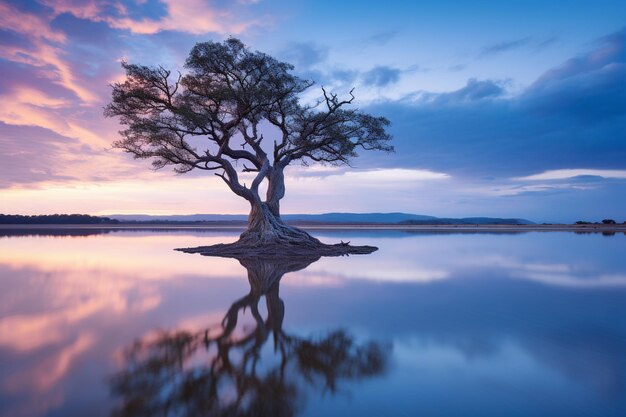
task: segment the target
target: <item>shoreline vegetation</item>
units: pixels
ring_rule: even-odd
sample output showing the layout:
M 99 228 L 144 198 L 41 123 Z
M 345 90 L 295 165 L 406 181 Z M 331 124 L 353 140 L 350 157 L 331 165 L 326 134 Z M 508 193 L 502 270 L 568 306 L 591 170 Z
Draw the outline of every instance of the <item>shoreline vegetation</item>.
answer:
M 578 221 L 572 224 L 556 223 L 545 223 L 539 224 L 523 219 L 478 217 L 456 218 L 442 218 L 401 213 L 328 213 L 317 215 L 285 215 L 285 224 L 310 229 L 356 229 L 423 230 L 530 230 L 619 231 L 626 230 L 626 222 L 622 223 L 607 219 L 598 222 Z M 162 218 L 140 215 L 137 219 L 127 218 L 133 216 L 94 216 L 82 214 L 20 215 L 0 214 L 0 228 L 93 228 L 148 229 L 152 228 L 211 229 L 242 229 L 249 225 L 244 215 L 210 215 L 166 216 Z
M 213 231 L 234 232 L 244 232 L 248 223 L 244 220 L 183 221 L 173 220 L 122 220 L 113 218 L 84 215 L 54 215 L 32 216 L 8 215 L 0 214 L 0 237 L 16 237 L 29 235 L 62 237 L 66 236 L 77 237 L 122 232 L 209 232 Z M 354 233 L 383 232 L 393 233 L 456 234 L 513 234 L 535 232 L 566 232 L 580 234 L 599 234 L 610 237 L 620 233 L 626 235 L 626 223 L 608 222 L 578 222 L 574 224 L 536 224 L 525 220 L 526 224 L 466 224 L 462 223 L 452 224 L 441 223 L 446 220 L 432 217 L 427 220 L 416 222 L 360 222 L 286 221 L 287 224 L 311 232 L 341 233 L 345 232 Z M 176 249 L 184 252 L 218 256 L 230 256 L 234 249 L 227 243 L 216 247 L 182 248 Z M 351 253 L 369 253 L 376 249 L 372 247 L 359 248 L 342 243 L 328 246 L 322 256 L 331 256 L 325 252 L 336 252 L 334 256 Z M 272 245 L 263 248 L 243 251 L 249 255 L 259 250 L 263 253 L 277 249 Z M 498 221 L 505 221 L 509 219 L 492 219 Z M 303 248 L 293 248 L 297 252 Z M 451 219 L 459 222 L 464 219 Z
M 555 231 L 589 233 L 622 232 L 626 233 L 626 224 L 590 224 L 580 225 L 562 224 L 498 225 L 490 224 L 486 225 L 464 224 L 443 225 L 439 224 L 426 225 L 402 224 L 375 224 L 353 223 L 338 224 L 320 223 L 291 223 L 303 229 L 317 231 L 339 231 L 343 230 L 366 231 L 379 231 L 452 232 L 508 232 L 530 232 L 537 231 L 542 232 Z M 139 222 L 133 223 L 119 222 L 108 224 L 71 224 L 0 224 L 0 230 L 11 231 L 25 230 L 23 231 L 48 230 L 53 231 L 106 230 L 135 231 L 166 230 L 196 230 L 200 231 L 225 230 L 239 231 L 246 229 L 246 224 L 238 222 L 199 222 L 195 223 L 175 222 Z

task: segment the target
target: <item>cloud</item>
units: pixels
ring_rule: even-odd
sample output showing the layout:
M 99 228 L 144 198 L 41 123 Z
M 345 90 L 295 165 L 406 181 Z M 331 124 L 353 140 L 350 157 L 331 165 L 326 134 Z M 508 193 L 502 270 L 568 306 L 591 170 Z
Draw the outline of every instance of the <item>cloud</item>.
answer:
M 626 179 L 626 170 L 589 169 L 561 169 L 557 170 L 552 170 L 524 177 L 516 178 L 517 180 L 524 181 L 558 180 L 569 179 L 577 177 L 588 176 L 594 177 Z
M 13 5 L 0 2 L 0 27 L 20 34 L 26 34 L 33 38 L 56 42 L 61 42 L 65 41 L 65 37 L 63 33 L 51 29 L 48 20 L 45 16 L 41 16 L 23 11 Z
M 522 47 L 527 45 L 533 40 L 529 37 L 525 37 L 519 39 L 501 42 L 494 44 L 489 45 L 482 48 L 479 57 L 485 57 L 498 54 Z
M 480 101 L 486 99 L 492 99 L 500 97 L 505 94 L 504 82 L 492 80 L 478 80 L 470 77 L 464 87 L 454 91 L 445 93 L 439 93 L 419 92 L 406 97 L 410 99 L 412 97 L 418 102 L 424 103 L 453 104 L 470 103 Z
M 362 74 L 362 78 L 363 82 L 367 85 L 378 87 L 384 87 L 398 82 L 400 78 L 401 70 L 387 66 L 378 66 Z
M 33 127 L 27 128 L 12 126 L 0 123 L 0 189 L 17 184 L 29 184 L 43 181 L 72 179 L 71 177 L 63 174 L 64 154 L 63 143 L 67 143 L 67 139 L 51 132 L 38 128 Z M 71 145 L 76 146 L 78 142 L 74 141 Z
M 345 84 L 350 84 L 354 82 L 359 76 L 359 72 L 355 70 L 349 70 L 337 69 L 332 71 L 331 71 L 330 75 L 332 79 Z
M 142 170 L 125 156 L 105 150 L 117 135 L 117 121 L 103 119 L 102 108 L 110 94 L 109 84 L 122 73 L 118 60 L 123 57 L 153 64 L 150 59 L 158 60 L 157 64 L 181 63 L 184 58 L 176 54 L 194 43 L 194 34 L 209 31 L 240 32 L 246 25 L 229 12 L 213 9 L 210 3 L 198 0 L 188 2 L 71 0 L 20 2 L 0 1 L 0 94 L 0 143 L 2 147 L 0 189 L 18 185 L 33 186 L 52 183 L 90 181 L 107 181 Z M 129 32 L 142 34 L 129 36 Z
M 365 43 L 369 44 L 378 45 L 385 45 L 398 36 L 398 31 L 384 31 L 373 34 L 365 39 Z
M 167 30 L 184 32 L 194 34 L 205 34 L 211 32 L 225 34 L 238 34 L 254 23 L 240 21 L 226 10 L 219 10 L 202 0 L 188 0 L 184 1 L 164 0 L 160 2 L 148 1 L 134 4 L 155 6 L 158 2 L 164 7 L 161 9 L 149 8 L 134 10 L 130 7 L 134 2 L 104 2 L 96 0 L 43 0 L 43 3 L 51 9 L 56 16 L 65 13 L 71 14 L 79 18 L 100 22 L 106 22 L 111 28 L 128 30 L 137 34 L 153 34 Z
M 534 47 L 535 51 L 540 51 L 558 42 L 559 38 L 556 36 L 551 36 L 549 37 L 536 43 Z
M 325 61 L 328 56 L 329 48 L 326 46 L 319 45 L 313 42 L 292 42 L 278 55 L 283 59 L 288 62 L 293 64 L 298 71 L 305 71 Z
M 117 154 L 105 151 L 104 146 L 90 145 L 84 142 L 82 138 L 71 138 L 37 126 L 22 126 L 0 123 L 0 190 L 18 186 L 36 187 L 46 184 L 73 184 L 94 181 L 103 182 L 122 177 L 154 176 L 156 174 L 144 170 Z
M 44 76 L 40 76 L 40 70 L 36 67 L 27 67 L 19 66 L 0 60 L 0 69 L 4 75 L 0 79 L 0 90 L 2 97 L 0 104 L 0 121 L 8 124 L 22 126 L 36 126 L 50 130 L 60 136 L 79 140 L 86 144 L 104 147 L 108 142 L 101 133 L 96 133 L 91 128 L 102 124 L 99 108 L 96 121 L 88 119 L 94 113 L 93 108 L 90 113 L 87 106 L 81 106 L 82 102 L 61 85 L 52 82 Z
M 374 103 L 368 107 L 368 111 L 388 117 L 392 122 L 392 132 L 395 138 L 396 155 L 385 160 L 371 158 L 372 163 L 408 167 L 416 167 L 455 174 L 472 176 L 521 177 L 551 170 L 566 169 L 626 169 L 626 77 L 626 30 L 622 30 L 600 40 L 595 48 L 548 71 L 534 83 L 515 96 L 507 92 L 505 81 L 469 79 L 465 86 L 455 91 L 438 93 L 420 91 L 409 95 L 402 101 Z
M 333 173 L 324 178 L 335 180 L 347 181 L 350 186 L 362 186 L 369 187 L 376 185 L 393 188 L 394 186 L 398 186 L 408 182 L 428 181 L 449 179 L 451 177 L 444 173 L 418 169 L 410 169 L 393 168 L 389 169 L 381 169 L 363 170 L 347 171 L 339 174 Z
M 505 41 L 485 46 L 480 51 L 478 58 L 487 58 L 518 49 L 529 48 L 534 52 L 538 52 L 554 44 L 558 41 L 558 37 L 555 36 L 551 36 L 544 39 L 537 40 L 531 37 L 526 37 L 508 41 Z
M 568 60 L 561 65 L 548 71 L 538 79 L 534 86 L 541 86 L 554 80 L 561 80 L 570 78 L 602 69 L 609 65 L 617 63 L 626 63 L 626 27 L 620 30 L 602 38 L 598 39 L 596 48 L 591 51 L 572 58 Z
M 459 64 L 448 67 L 450 68 L 447 69 L 452 72 L 459 72 L 464 70 L 467 69 L 467 65 L 465 64 Z
M 96 97 L 79 82 L 70 65 L 63 57 L 61 46 L 66 42 L 67 38 L 61 31 L 55 30 L 51 27 L 48 20 L 44 17 L 23 11 L 15 7 L 0 2 L 0 28 L 14 33 L 28 40 L 20 45 L 3 45 L 0 49 L 0 57 L 13 62 L 34 67 L 47 72 L 46 76 L 53 82 L 65 88 L 70 91 L 81 100 L 92 103 Z
M 521 104 L 530 110 L 545 116 L 569 116 L 585 122 L 591 123 L 626 115 L 626 85 L 623 81 L 626 76 L 626 28 L 608 36 L 601 38 L 596 49 L 568 60 L 561 65 L 548 71 L 529 87 L 521 98 Z

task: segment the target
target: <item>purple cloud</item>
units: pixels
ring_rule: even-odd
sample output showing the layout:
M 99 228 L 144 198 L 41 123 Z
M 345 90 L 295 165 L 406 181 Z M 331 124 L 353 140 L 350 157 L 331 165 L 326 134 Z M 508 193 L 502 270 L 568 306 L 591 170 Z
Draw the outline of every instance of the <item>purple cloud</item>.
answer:
M 548 71 L 534 83 L 517 95 L 508 95 L 502 83 L 491 80 L 469 80 L 467 85 L 453 92 L 439 93 L 421 92 L 408 96 L 404 102 L 391 102 L 374 104 L 370 110 L 390 117 L 396 142 L 397 156 L 371 162 L 387 166 L 403 166 L 429 169 L 474 177 L 488 176 L 511 177 L 530 175 L 549 170 L 581 168 L 596 169 L 626 169 L 626 82 L 626 31 L 622 30 L 600 40 L 596 48 Z
M 366 72 L 362 76 L 363 82 L 367 85 L 378 87 L 384 87 L 398 82 L 400 78 L 401 70 L 387 66 L 378 66 Z

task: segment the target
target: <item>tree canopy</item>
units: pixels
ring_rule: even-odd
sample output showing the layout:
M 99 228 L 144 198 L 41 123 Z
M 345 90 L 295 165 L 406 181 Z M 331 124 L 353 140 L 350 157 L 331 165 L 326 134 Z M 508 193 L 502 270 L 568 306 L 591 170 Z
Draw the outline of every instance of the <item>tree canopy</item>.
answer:
M 390 124 L 387 119 L 346 108 L 354 99 L 353 95 L 344 100 L 322 88 L 322 98 L 313 104 L 301 104 L 299 95 L 313 85 L 312 81 L 302 79 L 292 74 L 293 66 L 262 53 L 249 50 L 241 41 L 231 38 L 223 42 L 199 42 L 191 51 L 185 65 L 185 75 L 162 68 L 123 63 L 127 80 L 113 85 L 112 101 L 105 109 L 106 116 L 118 116 L 125 129 L 120 132 L 122 138 L 112 145 L 141 158 L 151 158 L 154 169 L 172 165 L 176 172 L 182 173 L 197 169 L 215 171 L 235 193 L 250 200 L 262 180 L 270 177 L 273 169 L 281 169 L 294 161 L 345 164 L 357 155 L 357 149 L 392 151 L 391 138 L 385 129 Z M 262 142 L 267 141 L 260 132 L 261 123 L 268 123 L 279 130 L 279 136 L 271 139 L 271 153 Z M 258 173 L 249 189 L 240 184 L 237 170 Z M 243 161 L 240 168 L 235 161 Z

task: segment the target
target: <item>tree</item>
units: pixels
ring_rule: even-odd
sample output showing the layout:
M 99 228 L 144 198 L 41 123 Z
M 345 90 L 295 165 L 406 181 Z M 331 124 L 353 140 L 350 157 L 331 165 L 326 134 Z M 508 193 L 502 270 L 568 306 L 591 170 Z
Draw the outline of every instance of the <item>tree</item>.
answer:
M 105 116 L 118 117 L 125 128 L 113 146 L 130 153 L 136 158 L 152 160 L 152 165 L 156 170 L 171 165 L 176 173 L 185 173 L 196 169 L 215 172 L 233 192 L 248 201 L 251 206 L 247 230 L 241 235 L 238 245 L 252 247 L 267 245 L 299 245 L 318 247 L 322 244 L 303 231 L 286 225 L 280 218 L 280 202 L 285 194 L 284 171 L 288 165 L 298 163 L 348 164 L 357 154 L 358 149 L 392 152 L 391 137 L 386 129 L 390 122 L 382 117 L 375 117 L 350 107 L 355 98 L 351 90 L 349 98 L 342 99 L 322 87 L 320 100 L 313 104 L 302 104 L 299 96 L 313 85 L 312 81 L 302 79 L 290 73 L 294 67 L 260 52 L 250 50 L 239 40 L 231 38 L 223 42 L 207 42 L 195 44 L 185 64 L 186 74 L 175 73 L 163 68 L 121 63 L 126 72 L 126 81 L 112 85 L 112 102 L 105 107 Z M 249 186 L 239 179 L 242 173 L 255 173 Z M 267 186 L 265 201 L 260 197 L 259 188 L 264 181 Z

